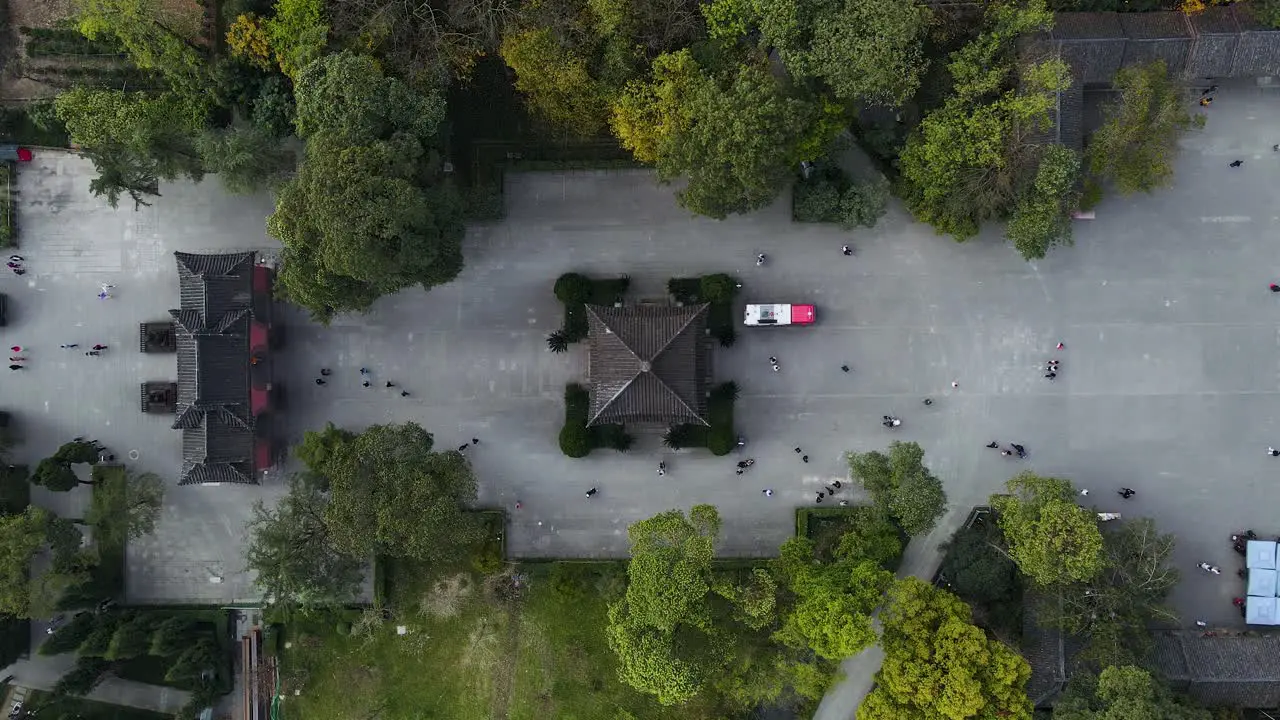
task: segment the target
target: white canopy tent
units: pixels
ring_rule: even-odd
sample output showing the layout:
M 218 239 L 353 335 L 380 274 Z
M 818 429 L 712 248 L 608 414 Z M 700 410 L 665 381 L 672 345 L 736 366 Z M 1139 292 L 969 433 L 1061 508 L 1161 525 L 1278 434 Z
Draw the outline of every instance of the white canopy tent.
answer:
M 1277 569 L 1276 557 L 1277 551 L 1277 543 L 1273 541 L 1248 540 L 1246 551 L 1246 567 L 1250 569 Z

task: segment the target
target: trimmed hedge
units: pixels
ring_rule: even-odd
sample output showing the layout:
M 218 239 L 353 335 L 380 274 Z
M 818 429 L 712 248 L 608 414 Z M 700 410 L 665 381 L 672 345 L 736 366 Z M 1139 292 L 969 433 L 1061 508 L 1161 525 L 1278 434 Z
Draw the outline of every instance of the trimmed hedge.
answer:
M 584 275 L 572 272 L 561 275 L 556 281 L 553 287 L 554 294 L 565 306 L 564 324 L 560 332 L 569 343 L 579 342 L 587 337 L 589 329 L 585 308 L 585 304 L 610 305 L 620 301 L 628 288 L 630 281 L 629 276 L 600 280 L 594 280 Z
M 618 424 L 608 424 L 587 428 L 590 399 L 589 392 L 579 384 L 568 384 L 565 391 L 565 423 L 560 432 L 559 439 L 560 448 L 565 455 L 572 458 L 581 458 L 589 454 L 592 450 L 608 448 L 625 453 L 634 444 L 634 437 L 625 432 L 625 426 Z
M 736 447 L 737 437 L 733 420 L 733 407 L 739 392 L 738 386 L 732 380 L 712 388 L 708 402 L 708 413 L 709 427 L 691 424 L 672 425 L 665 433 L 663 439 L 666 446 L 673 449 L 705 447 L 718 456 L 726 455 Z
M 705 302 L 710 303 L 708 311 L 707 327 L 712 336 L 717 338 L 722 347 L 731 347 L 737 338 L 734 324 L 733 303 L 738 293 L 737 282 L 732 276 L 724 273 L 717 273 L 694 278 L 672 278 L 668 280 L 667 287 L 668 292 L 678 302 L 685 304 Z

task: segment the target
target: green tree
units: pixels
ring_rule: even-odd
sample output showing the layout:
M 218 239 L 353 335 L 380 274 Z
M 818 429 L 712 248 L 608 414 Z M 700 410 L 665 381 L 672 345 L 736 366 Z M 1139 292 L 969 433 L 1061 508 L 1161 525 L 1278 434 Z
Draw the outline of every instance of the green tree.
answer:
M 108 660 L 117 661 L 130 659 L 147 654 L 150 648 L 152 635 L 154 631 L 154 617 L 149 613 L 138 613 L 132 618 L 118 626 L 109 643 L 106 652 L 103 657 Z
M 1073 583 L 1048 597 L 1036 614 L 1041 623 L 1061 628 L 1074 636 L 1088 639 L 1080 658 L 1096 662 L 1099 666 L 1137 663 L 1146 657 L 1152 641 L 1148 628 L 1155 624 L 1177 623 L 1178 615 L 1167 603 L 1169 593 L 1179 580 L 1179 573 L 1171 564 L 1175 536 L 1159 533 L 1150 518 L 1137 518 L 1103 534 L 1103 567 L 1097 575 L 1086 582 Z
M 205 171 L 218 175 L 225 187 L 231 192 L 246 194 L 269 188 L 280 182 L 295 167 L 296 159 L 293 153 L 284 147 L 281 141 L 267 131 L 254 126 L 237 127 L 207 131 L 199 136 L 197 146 Z
M 425 289 L 452 280 L 462 268 L 461 240 L 464 232 L 461 202 L 451 186 L 442 181 L 440 157 L 432 147 L 444 105 L 438 94 L 422 96 L 383 74 L 370 58 L 343 52 L 316 61 L 302 73 L 296 90 L 298 132 L 307 139 L 304 159 L 296 177 L 279 188 L 275 213 L 268 220 L 268 231 L 285 245 L 279 283 L 286 297 L 326 323 L 335 313 L 365 310 L 379 297 L 420 283 Z
M 1016 49 L 1019 36 L 1051 27 L 1052 15 L 1040 0 L 1023 3 L 1000 3 L 989 5 L 987 30 L 952 55 L 947 69 L 955 82 L 952 93 L 941 106 L 927 114 L 916 131 L 909 137 L 900 157 L 903 199 L 914 217 L 962 241 L 976 234 L 981 221 L 1007 217 L 1034 182 L 1045 150 L 1036 135 L 1048 128 L 1057 93 L 1070 85 L 1070 72 L 1059 58 L 1018 66 Z
M 677 194 L 682 206 L 694 212 L 716 218 L 756 210 L 772 201 L 791 178 L 795 164 L 818 156 L 832 136 L 826 121 L 840 112 L 806 97 L 790 96 L 762 57 L 719 73 L 701 67 L 688 49 L 658 57 L 653 64 L 652 82 L 631 84 L 613 106 L 613 129 L 622 142 L 641 161 L 654 163 L 662 180 L 688 177 L 688 186 Z
M 98 483 L 85 516 L 85 522 L 112 537 L 123 539 L 139 539 L 153 533 L 163 507 L 165 484 L 160 477 L 152 473 L 138 473 L 126 471 Z
M 889 592 L 889 599 L 881 616 L 883 631 L 881 644 L 886 657 L 875 679 L 874 688 L 858 709 L 857 720 L 926 720 L 932 718 L 1006 718 L 1010 720 L 1031 720 L 1032 707 L 1024 688 L 1032 672 L 1026 661 L 1001 642 L 989 638 L 972 622 L 968 606 L 952 595 L 911 576 L 897 583 Z
M 1069 480 L 1038 476 L 1028 470 L 1010 479 L 1006 484 L 1008 494 L 991 496 L 990 503 L 997 512 L 999 524 L 1009 547 L 1009 553 L 1023 574 L 1039 586 L 1054 586 L 1074 582 L 1087 582 L 1093 579 L 1103 567 L 1103 540 L 1093 511 L 1075 504 L 1075 492 Z
M 51 692 L 55 696 L 81 696 L 86 695 L 96 687 L 103 678 L 110 665 L 109 661 L 96 657 L 81 655 L 71 669 L 60 677 Z
M 1016 565 L 997 543 L 1000 539 L 998 530 L 987 523 L 959 529 L 948 543 L 940 571 L 947 583 L 947 588 L 966 601 L 985 605 L 1013 600 L 1022 596 Z
M 140 205 L 143 195 L 158 195 L 158 180 L 173 180 L 182 175 L 199 181 L 203 176 L 203 169 L 195 141 L 206 120 L 207 107 L 200 101 L 174 93 L 151 94 L 77 87 L 58 96 L 55 105 L 58 118 L 64 122 L 71 138 L 94 164 L 100 175 L 91 182 L 90 190 L 97 196 L 104 196 L 114 208 L 121 193 L 127 193 Z
M 812 560 L 812 545 L 806 538 L 790 538 L 784 545 L 783 552 L 791 566 L 782 574 L 790 591 L 797 599 L 784 614 L 783 626 L 773 637 L 791 647 L 813 650 L 820 657 L 836 662 L 874 644 L 876 638 L 870 617 L 893 578 L 892 574 L 868 560 L 819 564 Z
M 924 452 L 917 443 L 892 442 L 887 453 L 873 452 L 847 455 L 852 478 L 864 487 L 877 505 L 897 520 L 904 531 L 913 536 L 929 532 L 946 509 L 946 496 L 940 481 L 923 464 Z
M 329 502 L 322 479 L 312 474 L 300 473 L 290 477 L 288 494 L 272 509 L 259 501 L 254 504 L 253 516 L 246 528 L 249 538 L 246 554 L 246 567 L 255 573 L 255 582 L 272 602 L 305 607 L 338 606 L 355 600 L 363 574 L 364 559 L 342 553 L 334 544 L 325 517 Z
M 516 87 L 524 96 L 532 112 L 557 128 L 573 136 L 587 138 L 598 136 L 605 129 L 609 99 L 608 91 L 591 76 L 588 59 L 559 43 L 550 28 L 533 28 L 505 35 L 499 50 L 503 59 L 516 73 Z
M 24 465 L 11 464 L 6 460 L 0 458 L 0 514 L 12 514 L 22 512 L 30 503 L 30 486 L 28 468 Z
M 190 40 L 174 30 L 167 13 L 167 6 L 160 0 L 76 0 L 78 28 L 87 38 L 94 39 L 104 36 L 114 36 L 126 50 L 132 62 L 139 68 L 155 70 L 162 74 L 172 87 L 185 96 L 201 102 L 211 84 L 208 58 Z
M 64 624 L 56 629 L 41 645 L 39 649 L 39 655 L 56 655 L 76 650 L 88 637 L 95 630 L 97 623 L 97 616 L 90 612 L 82 612 L 77 614 Z
M 840 223 L 846 230 L 859 226 L 872 228 L 887 211 L 890 188 L 888 180 L 882 176 L 878 176 L 874 179 L 853 184 L 842 193 L 836 213 Z
M 923 51 L 923 43 L 931 14 L 926 8 L 910 0 L 820 0 L 805 2 L 798 0 L 756 0 L 763 43 L 775 48 L 789 71 L 799 78 L 819 78 L 829 85 L 836 97 L 844 101 L 900 105 L 915 94 L 927 64 Z
M 621 680 L 638 691 L 653 695 L 664 705 L 681 704 L 700 692 L 722 662 L 725 638 L 714 626 L 708 598 L 711 587 L 711 563 L 720 526 L 720 517 L 712 505 L 694 506 L 688 516 L 679 511 L 669 511 L 634 524 L 628 529 L 632 555 L 628 568 L 628 584 L 625 597 L 609 606 L 606 638 L 619 661 L 618 672 Z
M 67 492 L 78 486 L 80 482 L 71 467 L 66 463 L 51 457 L 43 460 L 38 463 L 31 479 L 32 483 L 56 492 Z
M 1123 67 L 1112 82 L 1119 96 L 1106 107 L 1104 124 L 1092 135 L 1086 152 L 1090 173 L 1097 178 L 1109 180 L 1123 193 L 1146 192 L 1167 185 L 1171 180 L 1180 137 L 1188 128 L 1204 126 L 1204 115 L 1191 115 L 1185 108 L 1183 88 L 1172 80 L 1162 59 L 1144 65 Z
M 174 616 L 165 619 L 155 626 L 150 639 L 148 654 L 161 657 L 169 657 L 177 655 L 191 645 L 197 627 L 194 622 L 186 618 L 178 616 Z
M 887 569 L 898 560 L 902 552 L 902 543 L 899 530 L 883 512 L 867 512 L 850 525 L 848 530 L 840 536 L 834 554 L 837 561 L 854 562 L 868 560 Z
M 177 656 L 170 666 L 165 676 L 165 681 L 169 683 L 196 683 L 204 672 L 211 670 L 216 667 L 219 661 L 219 653 L 215 642 L 208 638 L 203 638 Z
M 1074 674 L 1068 688 L 1055 705 L 1053 715 L 1054 720 L 1210 720 L 1214 717 L 1210 711 L 1199 707 L 1186 698 L 1176 695 L 1144 669 L 1131 665 L 1105 667 L 1096 678 L 1086 671 Z
M 51 513 L 41 508 L 29 506 L 22 513 L 0 516 L 0 611 L 21 618 L 33 617 L 31 587 L 29 572 L 31 560 L 47 543 L 46 535 Z
M 95 444 L 84 441 L 72 441 L 61 445 L 52 457 L 55 460 L 68 464 L 84 463 L 95 464 L 99 461 L 100 454 L 98 448 Z
M 133 620 L 135 613 L 131 612 L 114 612 L 98 616 L 95 625 L 78 648 L 81 657 L 102 657 L 106 654 L 117 629 L 123 624 Z
M 1006 229 L 1006 236 L 1026 260 L 1043 258 L 1051 246 L 1072 244 L 1071 213 L 1079 206 L 1079 194 L 1076 189 L 1079 181 L 1081 161 L 1079 153 L 1063 146 L 1055 145 L 1045 149 L 1034 181 L 1014 208 Z
M 465 504 L 475 501 L 476 480 L 466 459 L 458 451 L 432 452 L 433 437 L 415 423 L 397 425 L 374 425 L 357 435 L 346 436 L 333 433 L 334 440 L 322 462 L 308 463 L 309 469 L 327 481 L 331 498 L 323 510 L 323 520 L 334 548 L 348 556 L 367 560 L 376 553 L 434 562 L 454 560 L 482 537 L 479 526 L 465 511 Z M 325 438 L 312 439 L 309 431 L 308 439 L 313 446 Z M 280 589 L 296 591 L 306 589 L 297 586 Z M 315 458 L 314 451 L 304 455 Z

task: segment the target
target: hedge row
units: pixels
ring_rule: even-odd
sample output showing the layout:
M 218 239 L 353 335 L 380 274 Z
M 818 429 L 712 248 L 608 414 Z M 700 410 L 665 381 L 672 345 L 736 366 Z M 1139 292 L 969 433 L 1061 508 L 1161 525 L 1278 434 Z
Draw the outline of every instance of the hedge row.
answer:
M 739 392 L 736 383 L 729 381 L 713 388 L 708 401 L 708 419 L 710 426 L 687 424 L 676 425 L 669 428 L 664 435 L 664 444 L 672 449 L 703 447 L 709 449 L 714 455 L 721 456 L 728 454 L 736 447 L 737 436 L 734 427 L 734 405 Z
M 692 278 L 671 278 L 667 285 L 668 293 L 674 297 L 676 301 L 685 304 L 691 304 L 705 302 L 709 303 L 707 326 L 712 336 L 717 338 L 722 347 L 730 347 L 736 341 L 736 333 L 734 325 L 733 303 L 738 291 L 737 282 L 731 275 L 721 273 Z
M 620 301 L 628 288 L 630 280 L 628 276 L 610 279 L 596 280 L 577 273 L 565 273 L 556 280 L 554 287 L 554 294 L 565 306 L 564 325 L 559 332 L 567 343 L 578 342 L 586 338 L 589 332 L 585 304 L 591 304 L 608 306 Z
M 572 458 L 583 458 L 595 449 L 609 448 L 622 452 L 628 451 L 634 442 L 634 437 L 625 432 L 624 426 L 619 424 L 611 424 L 587 427 L 590 402 L 589 392 L 579 384 L 568 384 L 565 391 L 565 423 L 559 435 L 560 448 L 565 455 Z

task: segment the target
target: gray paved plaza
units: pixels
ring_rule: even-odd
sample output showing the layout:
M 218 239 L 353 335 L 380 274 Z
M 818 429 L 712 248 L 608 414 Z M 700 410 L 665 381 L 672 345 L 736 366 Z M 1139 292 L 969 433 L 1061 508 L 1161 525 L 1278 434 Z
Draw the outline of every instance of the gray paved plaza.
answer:
M 281 313 L 288 337 L 276 367 L 288 399 L 285 423 L 292 439 L 328 420 L 355 429 L 374 422 L 418 421 L 446 448 L 480 437 L 472 451 L 483 505 L 514 507 L 507 546 L 514 557 L 623 555 L 628 523 L 666 509 L 713 502 L 724 516 L 723 552 L 734 555 L 771 553 L 793 530 L 793 507 L 811 502 L 818 487 L 845 474 L 844 451 L 882 448 L 892 439 L 917 440 L 948 489 L 956 521 L 1021 467 L 1072 478 L 1101 509 L 1150 516 L 1179 535 L 1177 558 L 1187 577 L 1174 594 L 1188 621 L 1237 622 L 1229 599 L 1240 591 L 1226 534 L 1240 526 L 1277 534 L 1271 483 L 1280 463 L 1263 453 L 1280 435 L 1272 405 L 1280 388 L 1280 309 L 1266 287 L 1274 272 L 1280 157 L 1270 147 L 1280 140 L 1280 98 L 1252 87 L 1220 93 L 1205 131 L 1187 138 L 1174 187 L 1149 196 L 1105 200 L 1095 221 L 1077 224 L 1077 244 L 1030 265 L 992 236 L 959 245 L 911 221 L 896 207 L 875 230 L 852 233 L 790 224 L 786 199 L 760 214 L 718 222 L 688 216 L 648 172 L 510 175 L 507 187 L 508 220 L 469 232 L 466 269 L 458 281 L 428 294 L 416 289 L 380 301 L 371 313 L 318 327 L 293 310 Z M 110 210 L 87 194 L 91 167 L 75 157 L 45 154 L 19 172 L 19 223 L 30 274 L 1 281 L 13 309 L 6 343 L 25 346 L 33 369 L 7 375 L 4 397 L 28 440 L 18 457 L 34 462 L 72 435 L 95 435 L 117 450 L 138 450 L 137 467 L 176 477 L 180 440 L 167 419 L 137 413 L 138 382 L 174 376 L 173 357 L 137 353 L 137 322 L 161 317 L 178 302 L 172 250 L 270 249 L 262 224 L 269 198 L 228 198 L 216 182 L 166 184 L 153 208 Z M 716 376 L 743 386 L 736 416 L 757 464 L 747 476 L 735 477 L 732 460 L 663 450 L 657 437 L 644 435 L 629 455 L 599 452 L 584 460 L 565 460 L 556 448 L 564 384 L 585 377 L 585 347 L 549 354 L 542 338 L 562 320 L 550 284 L 566 270 L 632 276 L 632 298 L 658 297 L 668 277 L 726 270 L 742 278 L 746 301 L 814 301 L 820 310 L 816 328 L 740 329 L 738 345 L 715 356 Z M 254 595 L 238 560 L 249 502 L 278 495 L 283 481 L 273 476 L 261 487 L 171 488 L 161 531 L 130 548 L 129 598 L 144 601 L 201 600 L 229 602 Z M 982 446 L 991 439 L 1022 442 L 1031 453 L 1027 462 L 1010 462 Z M 103 359 L 57 349 L 60 342 L 112 344 Z M 911 551 L 927 573 L 932 544 L 953 528 L 952 522 Z M 1037 366 L 1055 355 L 1063 362 L 1057 382 L 1043 380 Z M 1231 570 L 1219 579 L 1194 572 L 1200 558 Z M 904 426 L 891 434 L 877 422 L 885 413 L 903 416 Z M 1113 491 L 1122 484 L 1138 489 L 1138 497 L 1123 504 Z M 311 383 L 321 365 L 336 372 L 325 388 Z M 95 299 L 102 281 L 118 285 L 110 302 Z M 373 369 L 374 388 L 359 386 L 360 366 Z M 842 258 L 838 246 L 851 237 L 858 256 Z M 387 379 L 413 393 L 409 399 L 381 386 Z M 771 255 L 765 269 L 753 266 L 756 251 Z M 778 355 L 783 372 L 770 372 L 769 355 Z M 791 448 L 800 445 L 812 460 L 804 465 Z M 665 478 L 654 472 L 660 458 L 670 465 Z

